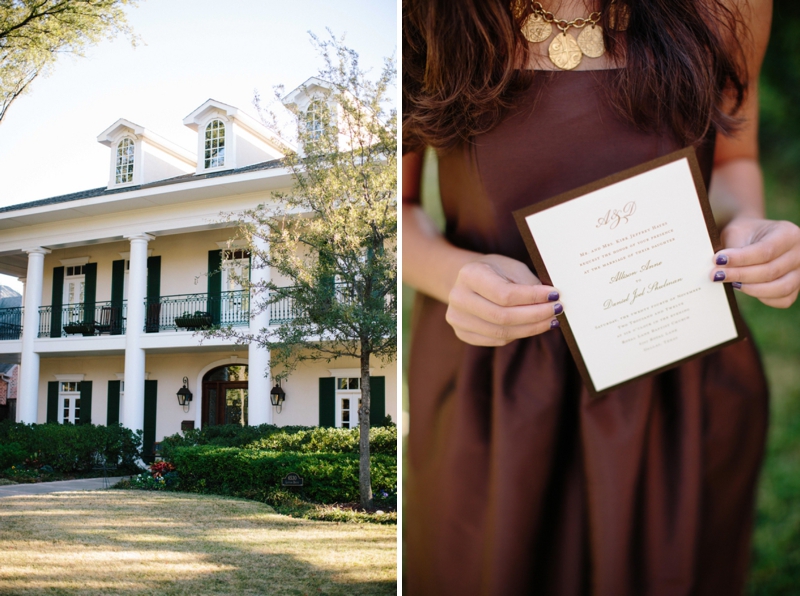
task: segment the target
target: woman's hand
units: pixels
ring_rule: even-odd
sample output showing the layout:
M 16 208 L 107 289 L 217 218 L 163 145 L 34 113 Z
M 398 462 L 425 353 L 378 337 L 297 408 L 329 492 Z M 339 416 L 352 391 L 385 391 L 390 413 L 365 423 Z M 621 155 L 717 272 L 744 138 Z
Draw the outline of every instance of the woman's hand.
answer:
M 725 249 L 715 255 L 716 269 L 711 273 L 715 282 L 733 282 L 734 287 L 772 307 L 787 308 L 796 301 L 800 287 L 800 228 L 791 222 L 766 220 L 741 216 L 731 221 L 722 232 L 722 241 Z
M 514 340 L 539 334 L 559 326 L 559 321 L 554 317 L 563 311 L 562 305 L 556 302 L 560 296 L 555 288 L 543 285 L 524 263 L 501 255 L 485 255 L 464 265 L 459 271 L 454 285 L 449 295 L 446 319 L 461 340 L 472 345 L 485 346 L 503 346 Z

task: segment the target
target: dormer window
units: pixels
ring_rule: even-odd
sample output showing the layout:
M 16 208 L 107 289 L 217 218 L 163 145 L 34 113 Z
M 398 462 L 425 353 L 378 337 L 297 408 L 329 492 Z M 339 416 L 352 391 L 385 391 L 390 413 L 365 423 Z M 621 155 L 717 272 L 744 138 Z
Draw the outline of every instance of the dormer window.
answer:
M 306 113 L 306 125 L 308 133 L 312 139 L 317 139 L 321 136 L 323 129 L 323 115 L 324 105 L 318 100 L 314 100 L 310 103 Z
M 205 132 L 205 169 L 225 166 L 225 125 L 219 120 L 213 120 L 207 126 Z
M 134 155 L 134 142 L 129 138 L 123 138 L 117 146 L 116 165 L 116 184 L 128 183 L 133 181 Z

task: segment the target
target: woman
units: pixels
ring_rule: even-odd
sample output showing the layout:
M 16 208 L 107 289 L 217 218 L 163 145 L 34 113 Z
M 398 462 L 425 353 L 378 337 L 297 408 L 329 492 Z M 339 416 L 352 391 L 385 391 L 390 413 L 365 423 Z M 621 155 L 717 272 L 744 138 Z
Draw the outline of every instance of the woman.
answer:
M 695 146 L 725 245 L 709 265 L 709 276 L 779 309 L 792 305 L 800 287 L 800 231 L 793 223 L 764 220 L 761 174 L 757 161 L 757 82 L 772 17 L 768 0 L 568 0 L 508 5 L 507 0 L 404 0 L 403 279 L 418 290 L 409 373 L 410 415 L 409 472 L 406 484 L 406 584 L 409 594 L 499 594 L 613 595 L 670 594 L 727 595 L 740 594 L 747 574 L 756 482 L 763 453 L 768 411 L 766 385 L 753 342 L 747 340 L 591 400 L 557 327 L 558 289 L 539 283 L 511 212 L 689 145 Z M 448 224 L 441 236 L 417 203 L 423 149 L 437 149 L 442 202 Z M 591 28 L 593 37 L 578 44 L 578 35 Z

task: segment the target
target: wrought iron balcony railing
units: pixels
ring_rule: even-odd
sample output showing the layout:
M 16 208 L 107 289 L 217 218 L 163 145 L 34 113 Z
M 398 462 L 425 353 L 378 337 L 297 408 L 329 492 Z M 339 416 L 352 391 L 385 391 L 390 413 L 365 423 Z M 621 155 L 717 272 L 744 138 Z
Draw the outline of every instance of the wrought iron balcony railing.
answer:
M 119 303 L 105 302 L 86 303 L 65 305 L 55 309 L 51 306 L 42 306 L 39 310 L 40 315 L 38 337 L 65 337 L 71 335 L 91 336 L 104 334 L 121 335 L 125 333 L 127 312 L 127 305 L 124 300 L 121 306 Z
M 0 340 L 15 340 L 20 339 L 22 330 L 23 312 L 23 307 L 12 307 L 8 308 L 0 308 Z
M 222 292 L 217 296 L 204 293 L 162 296 L 157 300 L 145 301 L 145 323 L 143 331 L 150 333 L 168 330 L 184 330 L 195 331 L 220 326 L 248 326 L 250 321 L 250 297 L 246 290 Z M 92 304 L 69 304 L 54 310 L 52 306 L 39 307 L 40 316 L 38 337 L 64 337 L 75 334 L 88 336 L 104 334 L 124 334 L 126 329 L 127 303 L 96 302 Z M 269 321 L 271 325 L 280 325 L 290 321 L 302 314 L 289 292 L 292 288 L 281 288 L 276 291 L 278 299 L 269 306 Z M 21 333 L 22 321 L 22 308 L 0 309 L 0 339 L 18 339 Z M 334 285 L 331 298 L 341 304 L 352 304 L 356 299 L 352 286 L 341 283 Z
M 145 331 L 152 332 L 163 330 L 198 330 L 218 326 L 235 326 L 248 325 L 250 317 L 250 299 L 247 291 L 224 291 L 218 296 L 210 296 L 205 293 L 181 295 L 162 296 L 159 302 L 146 302 L 146 312 Z

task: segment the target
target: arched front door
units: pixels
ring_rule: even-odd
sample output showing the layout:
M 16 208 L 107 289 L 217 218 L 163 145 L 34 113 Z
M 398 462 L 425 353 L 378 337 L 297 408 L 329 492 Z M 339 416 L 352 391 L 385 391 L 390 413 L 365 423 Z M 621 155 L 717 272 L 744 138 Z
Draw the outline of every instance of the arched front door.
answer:
M 203 376 L 202 395 L 202 427 L 226 424 L 248 425 L 248 365 L 226 365 L 211 370 Z

